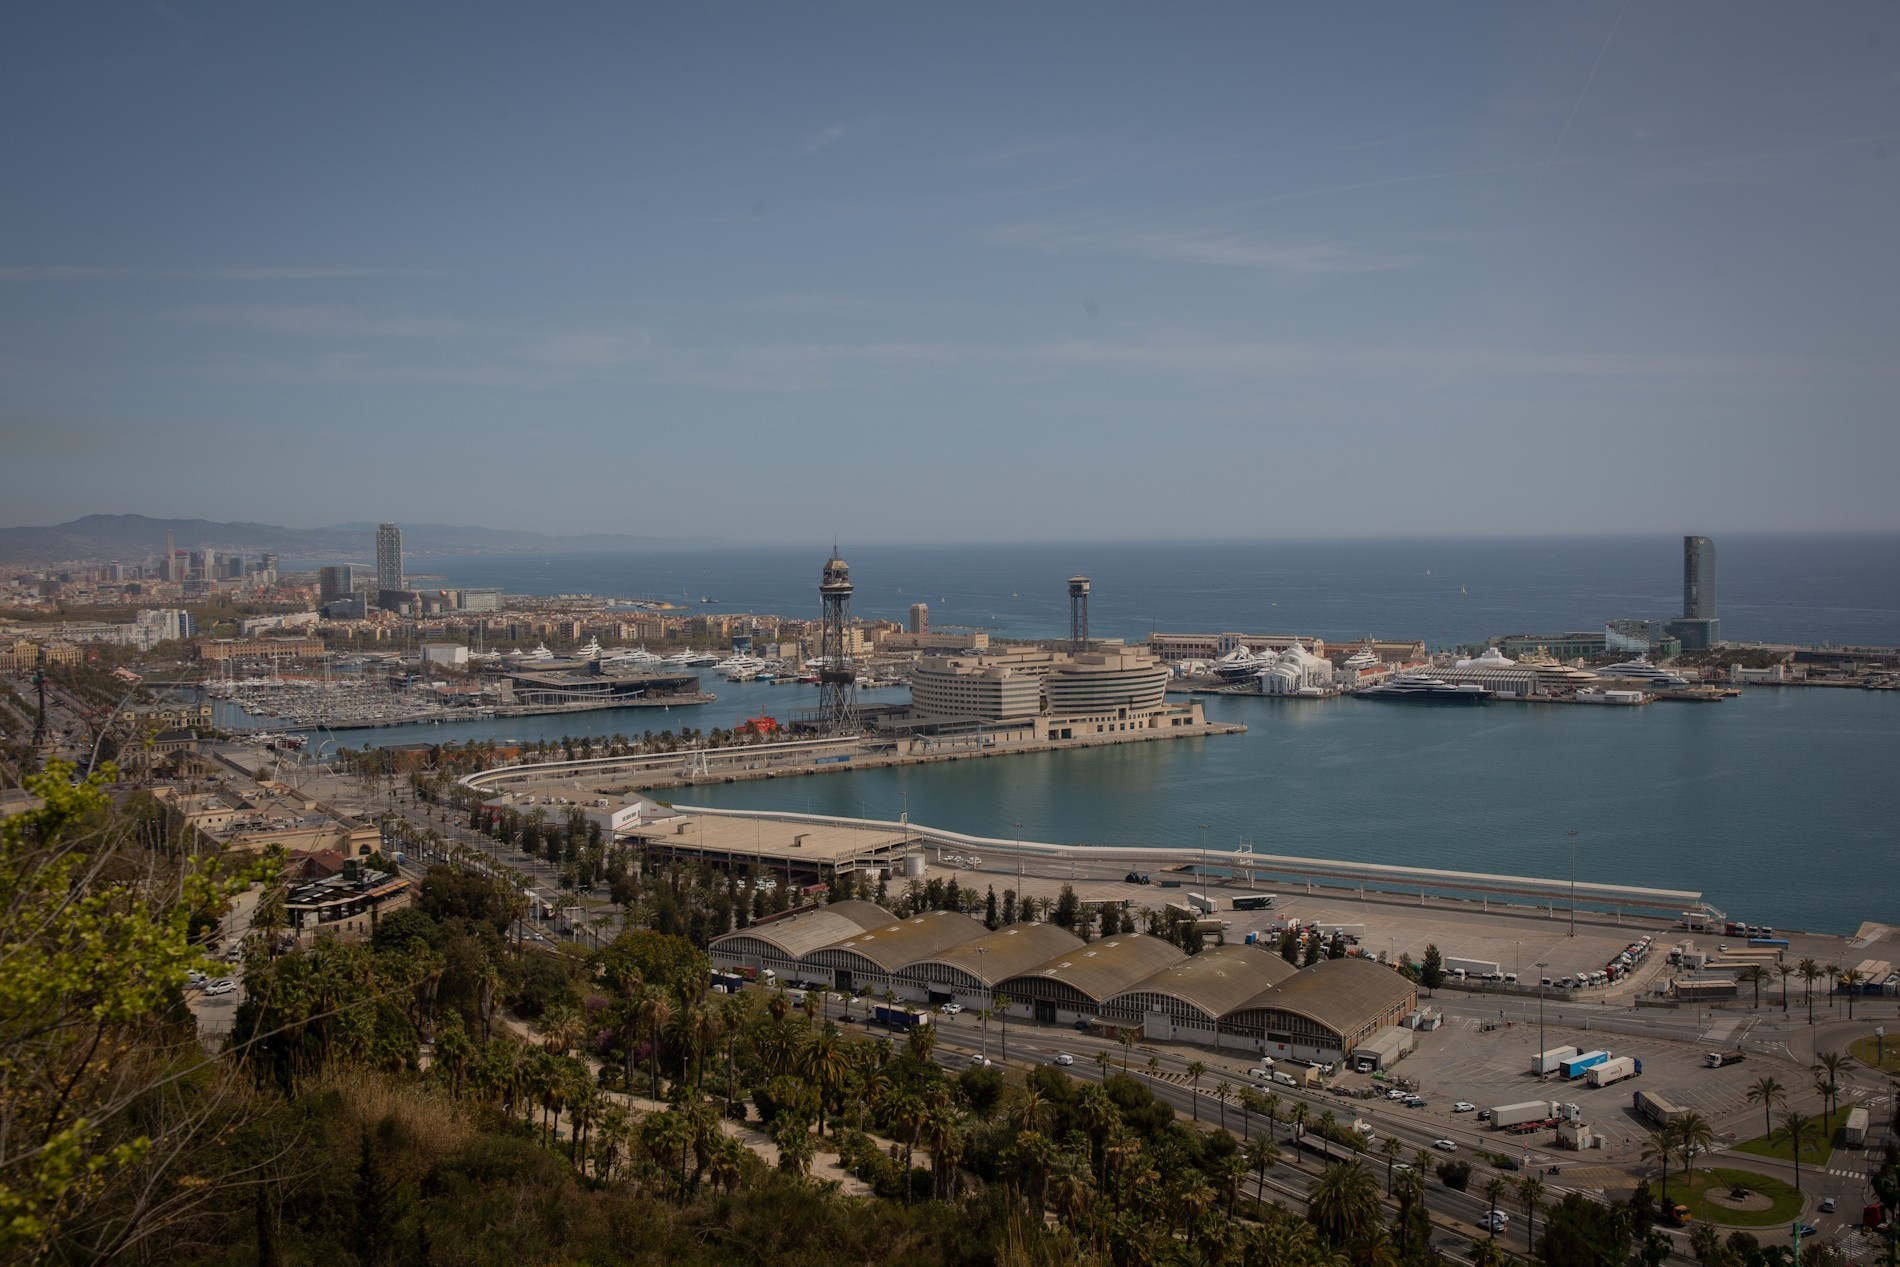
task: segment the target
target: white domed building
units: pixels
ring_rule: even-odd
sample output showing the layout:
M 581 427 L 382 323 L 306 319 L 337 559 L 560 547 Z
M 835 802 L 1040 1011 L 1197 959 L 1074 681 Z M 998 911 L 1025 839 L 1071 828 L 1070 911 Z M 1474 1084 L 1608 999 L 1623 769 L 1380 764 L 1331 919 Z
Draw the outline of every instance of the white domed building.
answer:
M 1331 693 L 1334 687 L 1334 665 L 1328 660 L 1317 655 L 1296 644 L 1277 656 L 1259 675 L 1261 693 L 1271 695 L 1318 695 Z

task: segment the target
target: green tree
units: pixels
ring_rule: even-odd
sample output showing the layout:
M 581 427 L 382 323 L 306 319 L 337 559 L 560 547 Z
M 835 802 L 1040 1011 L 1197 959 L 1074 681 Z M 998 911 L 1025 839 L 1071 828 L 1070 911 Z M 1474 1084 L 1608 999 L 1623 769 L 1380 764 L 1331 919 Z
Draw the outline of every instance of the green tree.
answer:
M 1445 978 L 1444 959 L 1435 944 L 1428 944 L 1419 967 L 1419 984 L 1429 992 L 1434 991 L 1442 986 Z
M 1786 1102 L 1785 1088 L 1771 1075 L 1763 1075 L 1750 1085 L 1745 1097 L 1748 1104 L 1760 1104 L 1764 1112 L 1764 1134 L 1771 1134 L 1773 1129 L 1772 1116 L 1773 1110 Z
M 1329 1169 L 1314 1182 L 1308 1193 L 1308 1218 L 1320 1235 L 1337 1249 L 1360 1242 L 1379 1223 L 1379 1196 L 1376 1182 L 1361 1162 L 1353 1161 Z

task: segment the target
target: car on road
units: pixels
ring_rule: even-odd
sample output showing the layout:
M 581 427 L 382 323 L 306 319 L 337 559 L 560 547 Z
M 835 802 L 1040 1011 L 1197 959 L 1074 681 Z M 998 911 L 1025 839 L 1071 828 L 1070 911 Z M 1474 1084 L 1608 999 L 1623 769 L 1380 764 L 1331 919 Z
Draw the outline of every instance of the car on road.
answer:
M 1053 1063 L 1059 1066 L 1073 1066 L 1075 1062 L 1072 1054 L 1064 1052 L 1060 1052 L 1055 1055 Z
M 953 1002 L 942 1004 L 939 1010 L 942 1015 L 949 1016 L 954 1016 L 959 1014 L 964 1010 L 962 1005 Z
M 1814 1225 L 1802 1223 L 1798 1225 L 1799 1235 L 1804 1238 L 1813 1237 L 1818 1233 L 1818 1228 Z
M 1491 1120 L 1492 1114 L 1490 1109 L 1483 1109 L 1478 1112 L 1477 1116 L 1477 1120 L 1482 1121 L 1487 1121 Z
M 1474 1103 L 1463 1101 L 1458 1101 L 1452 1107 L 1452 1112 L 1456 1114 L 1461 1113 L 1472 1112 L 1477 1109 Z
M 1413 1094 L 1405 1097 L 1402 1102 L 1404 1107 L 1413 1108 L 1422 1108 L 1428 1106 L 1428 1102 L 1424 1097 Z
M 1395 1088 L 1386 1091 L 1386 1099 L 1396 1101 L 1406 1099 L 1410 1093 L 1400 1089 Z
M 206 995 L 220 995 L 234 992 L 237 984 L 232 979 L 224 978 L 213 982 L 205 988 Z
M 1836 1208 L 1836 1199 L 1832 1197 L 1827 1197 L 1822 1200 L 1819 1207 L 1820 1212 L 1830 1214 L 1835 1212 Z
M 971 1068 L 983 1068 L 990 1067 L 993 1063 L 989 1058 L 979 1053 L 970 1056 L 968 1063 Z
M 1433 1147 L 1439 1151 L 1452 1152 L 1457 1151 L 1458 1147 L 1456 1142 L 1447 1138 L 1442 1138 L 1434 1141 Z
M 1509 1221 L 1509 1215 L 1503 1210 L 1487 1211 L 1479 1218 L 1479 1224 L 1484 1230 L 1495 1233 L 1500 1233 L 1504 1231 Z

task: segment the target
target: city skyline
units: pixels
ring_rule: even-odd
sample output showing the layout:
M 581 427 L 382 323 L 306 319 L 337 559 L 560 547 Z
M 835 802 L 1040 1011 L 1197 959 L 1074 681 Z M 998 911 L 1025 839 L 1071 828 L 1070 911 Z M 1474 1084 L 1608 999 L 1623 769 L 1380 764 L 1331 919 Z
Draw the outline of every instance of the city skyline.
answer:
M 1885 212 L 1898 190 L 1900 16 L 1889 8 L 1657 10 L 1610 3 L 1544 13 L 1499 6 L 1376 14 L 1223 10 L 1192 26 L 1158 10 L 1056 10 L 985 14 L 761 9 L 730 25 L 693 12 L 601 13 L 558 27 L 506 9 L 469 8 L 451 29 L 421 13 L 357 10 L 215 13 L 184 4 L 92 22 L 60 9 L 26 15 L 0 57 L 0 134 L 16 158 L 15 194 L 0 213 L 0 423 L 11 445 L 0 487 L 20 525 L 113 511 L 268 522 L 435 522 L 699 541 L 1173 540 L 1900 529 L 1886 483 L 1900 456 L 1886 302 L 1900 271 Z

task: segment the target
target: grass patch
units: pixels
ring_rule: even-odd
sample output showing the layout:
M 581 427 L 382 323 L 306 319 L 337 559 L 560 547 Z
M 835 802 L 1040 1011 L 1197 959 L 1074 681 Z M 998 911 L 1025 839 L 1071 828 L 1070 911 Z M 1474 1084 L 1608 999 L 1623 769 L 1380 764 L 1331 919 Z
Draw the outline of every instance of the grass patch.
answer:
M 1734 1169 L 1714 1168 L 1694 1171 L 1688 1181 L 1673 1176 L 1669 1185 L 1669 1198 L 1690 1207 L 1694 1220 L 1735 1227 L 1762 1227 L 1787 1224 L 1800 1214 L 1803 1204 L 1802 1196 L 1791 1185 L 1774 1177 Z M 1735 1210 L 1711 1203 L 1706 1198 L 1709 1192 L 1724 1194 L 1737 1183 L 1772 1201 L 1768 1208 L 1756 1210 Z
M 1900 1074 L 1900 1036 L 1889 1035 L 1884 1042 L 1884 1059 L 1877 1051 L 1878 1042 L 1875 1036 L 1870 1034 L 1865 1037 L 1853 1040 L 1848 1045 L 1848 1052 L 1856 1061 L 1869 1068 L 1877 1069 L 1888 1074 Z
M 1844 1124 L 1852 1106 L 1847 1104 L 1822 1118 L 1816 1118 L 1819 1127 L 1804 1148 L 1800 1160 L 1802 1165 L 1819 1167 L 1825 1165 L 1831 1154 L 1836 1136 Z M 1793 1151 L 1786 1142 L 1772 1135 L 1753 1138 L 1733 1146 L 1732 1151 L 1741 1152 L 1788 1161 L 1793 1161 Z

